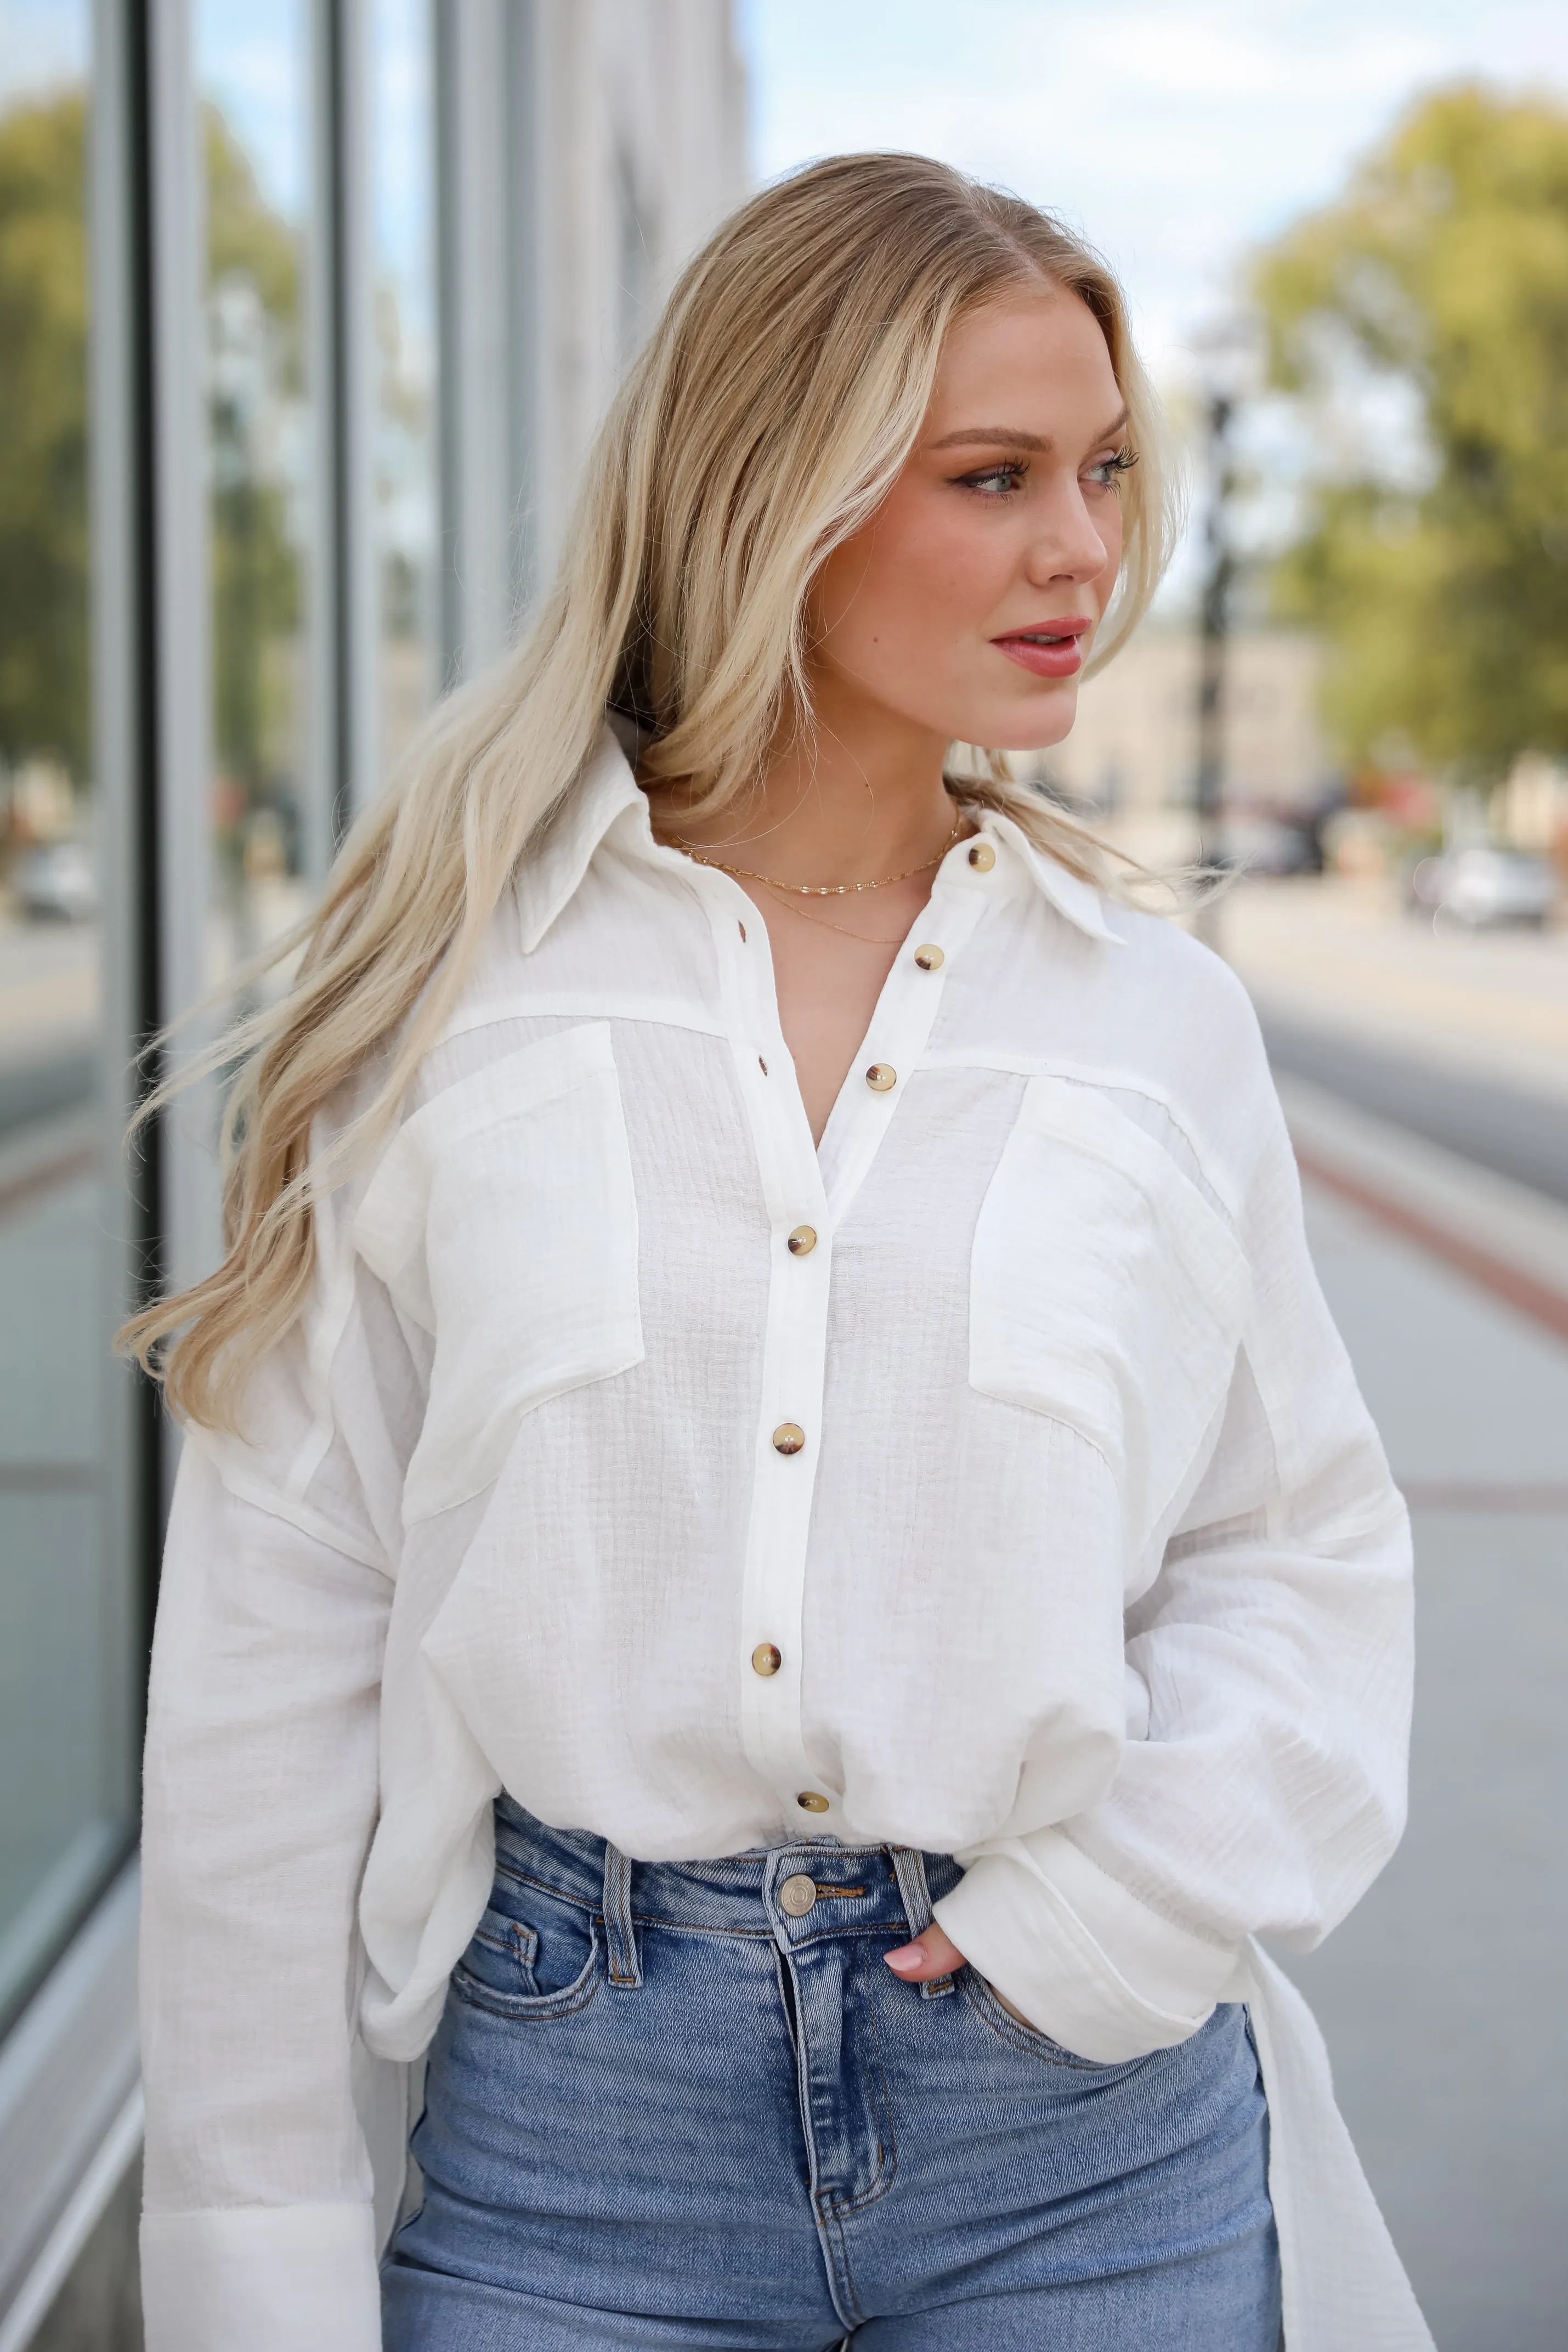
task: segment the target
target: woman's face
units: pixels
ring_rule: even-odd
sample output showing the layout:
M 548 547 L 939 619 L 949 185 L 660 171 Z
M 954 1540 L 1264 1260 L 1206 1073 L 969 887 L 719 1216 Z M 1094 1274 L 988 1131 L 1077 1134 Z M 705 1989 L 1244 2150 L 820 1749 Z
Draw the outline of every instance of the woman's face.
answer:
M 1018 294 L 968 314 L 949 333 L 920 439 L 878 512 L 827 560 L 813 593 L 813 681 L 823 722 L 892 718 L 942 738 L 1007 749 L 1042 748 L 1062 740 L 1073 723 L 1078 677 L 1117 576 L 1124 538 L 1118 477 L 1126 465 L 1125 411 L 1101 328 L 1076 295 L 1045 290 Z

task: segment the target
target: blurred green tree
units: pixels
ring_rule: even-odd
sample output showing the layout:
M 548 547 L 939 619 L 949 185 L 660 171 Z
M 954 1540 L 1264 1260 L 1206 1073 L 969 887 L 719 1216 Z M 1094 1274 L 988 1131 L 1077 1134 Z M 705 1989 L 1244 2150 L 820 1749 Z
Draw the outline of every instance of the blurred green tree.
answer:
M 299 277 L 295 236 L 264 200 L 247 159 L 215 110 L 209 109 L 206 124 L 210 392 L 213 480 L 214 748 L 218 769 L 247 806 L 265 801 L 273 774 L 288 761 L 287 729 L 296 698 L 286 655 L 299 618 L 298 560 L 289 530 L 277 433 L 300 388 Z M 229 855 L 240 854 L 239 810 L 219 809 L 219 829 Z
M 16 108 L 0 121 L 0 760 L 14 763 L 32 754 L 53 754 L 79 780 L 88 772 L 89 654 L 87 110 L 79 93 Z M 278 645 L 296 626 L 299 584 L 276 457 L 263 444 L 277 425 L 277 399 L 298 393 L 299 372 L 298 274 L 294 236 L 263 199 L 247 160 L 215 110 L 206 121 L 208 268 L 214 324 L 212 418 L 215 750 L 221 765 L 250 793 L 262 787 L 282 694 Z
M 85 104 L 80 96 L 18 108 L 0 122 L 0 760 L 11 764 L 36 753 L 56 757 L 79 780 L 87 771 L 89 721 Z
M 1364 163 L 1342 200 L 1301 222 L 1259 257 L 1252 284 L 1267 321 L 1272 379 L 1315 419 L 1328 459 L 1312 496 L 1308 526 L 1275 572 L 1278 607 L 1321 628 L 1331 646 L 1325 714 L 1351 756 L 1373 754 L 1392 735 L 1450 777 L 1483 783 L 1502 774 L 1521 750 L 1568 752 L 1568 117 L 1542 101 L 1515 101 L 1468 86 L 1428 96 Z

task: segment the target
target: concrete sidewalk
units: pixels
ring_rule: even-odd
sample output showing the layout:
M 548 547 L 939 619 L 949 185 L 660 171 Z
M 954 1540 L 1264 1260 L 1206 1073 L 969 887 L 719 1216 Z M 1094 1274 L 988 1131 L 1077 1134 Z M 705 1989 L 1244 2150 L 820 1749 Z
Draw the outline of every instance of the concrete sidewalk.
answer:
M 1568 1774 L 1568 1341 L 1496 1283 L 1462 1271 L 1429 1241 L 1475 1242 L 1490 1265 L 1568 1302 L 1568 1213 L 1376 1120 L 1287 1080 L 1282 1090 L 1303 1158 L 1324 1172 L 1306 1181 L 1309 1236 L 1325 1289 L 1414 1515 L 1417 1562 L 1418 1670 L 1409 1831 L 1389 1870 L 1318 1953 L 1288 1960 L 1325 2028 L 1345 2116 L 1443 2352 L 1562 2352 L 1568 2309 L 1568 2171 L 1563 2156 L 1568 2032 L 1560 1990 L 1568 1936 L 1568 1856 L 1562 1833 L 1562 1794 Z M 1431 1229 L 1425 1242 L 1355 1200 L 1344 1179 Z
M 1431 919 L 1405 912 L 1390 883 L 1347 882 L 1330 877 L 1304 880 L 1241 882 L 1218 902 L 1214 918 L 1219 947 L 1250 990 L 1265 1020 L 1275 1014 L 1437 1068 L 1455 1079 L 1472 1077 L 1505 1083 L 1532 1094 L 1568 1101 L 1568 929 L 1435 932 Z

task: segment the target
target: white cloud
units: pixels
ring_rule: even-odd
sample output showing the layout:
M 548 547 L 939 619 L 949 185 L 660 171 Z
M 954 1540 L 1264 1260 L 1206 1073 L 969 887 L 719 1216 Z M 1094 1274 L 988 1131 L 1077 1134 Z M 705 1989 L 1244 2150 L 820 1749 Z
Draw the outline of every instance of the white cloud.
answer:
M 1158 7 L 1145 0 L 1098 0 L 1088 9 L 1052 0 L 742 0 L 742 26 L 752 65 L 758 167 L 767 176 L 821 153 L 859 147 L 907 147 L 938 155 L 1061 212 L 1102 247 L 1125 278 L 1141 333 L 1157 366 L 1176 372 L 1194 326 L 1224 301 L 1246 251 L 1337 189 L 1354 162 L 1423 88 L 1471 74 L 1512 85 L 1536 80 L 1568 93 L 1568 13 L 1558 0 L 1501 0 L 1479 11 L 1464 0 L 1206 0 Z

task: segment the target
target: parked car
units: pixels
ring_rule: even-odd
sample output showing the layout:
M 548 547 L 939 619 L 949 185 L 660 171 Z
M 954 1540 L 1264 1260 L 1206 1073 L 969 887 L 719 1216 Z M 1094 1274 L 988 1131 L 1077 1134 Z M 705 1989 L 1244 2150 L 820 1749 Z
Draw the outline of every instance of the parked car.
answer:
M 1556 870 L 1550 859 L 1533 853 L 1487 846 L 1479 846 L 1421 859 L 1407 872 L 1405 900 L 1412 911 L 1444 916 L 1472 928 L 1513 924 L 1541 927 L 1552 910 L 1560 887 Z
M 1321 843 L 1315 838 L 1311 820 L 1293 821 L 1281 815 L 1269 814 L 1242 814 L 1228 818 L 1224 832 L 1224 850 L 1218 862 L 1254 876 L 1274 877 L 1317 874 L 1322 871 L 1323 861 Z
M 99 894 L 93 863 L 87 845 L 78 839 L 67 839 L 26 850 L 12 868 L 11 884 L 25 916 L 35 920 L 84 921 L 98 912 Z

